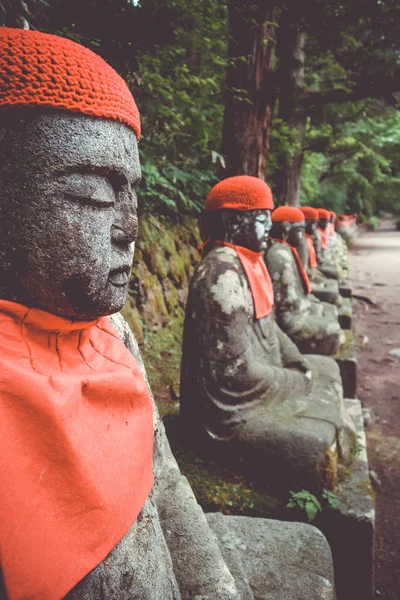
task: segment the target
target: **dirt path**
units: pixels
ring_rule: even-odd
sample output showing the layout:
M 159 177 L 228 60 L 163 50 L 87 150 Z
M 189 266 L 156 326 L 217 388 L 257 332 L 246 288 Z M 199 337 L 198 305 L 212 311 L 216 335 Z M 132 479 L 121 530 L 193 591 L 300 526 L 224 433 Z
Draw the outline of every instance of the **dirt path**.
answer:
M 369 458 L 373 476 L 377 505 L 375 560 L 375 579 L 376 599 L 400 600 L 400 232 L 396 232 L 392 222 L 384 221 L 378 231 L 361 234 L 350 255 L 351 273 L 354 291 L 370 298 L 375 305 L 357 301 L 355 308 L 357 335 L 360 342 L 359 355 L 358 396 L 364 406 L 373 409 L 376 421 L 367 432 Z M 399 348 L 399 359 L 388 353 L 395 348 Z

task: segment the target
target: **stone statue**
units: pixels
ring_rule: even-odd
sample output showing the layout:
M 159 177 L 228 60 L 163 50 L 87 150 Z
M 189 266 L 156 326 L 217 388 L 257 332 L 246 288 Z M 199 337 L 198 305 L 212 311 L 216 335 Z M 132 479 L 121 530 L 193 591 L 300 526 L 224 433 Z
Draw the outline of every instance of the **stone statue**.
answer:
M 139 112 L 125 83 L 101 58 L 79 45 L 52 35 L 0 28 L 0 419 L 2 427 L 0 473 L 0 598 L 46 600 L 65 597 L 69 600 L 154 600 L 202 598 L 208 600 L 254 598 L 251 588 L 254 577 L 240 557 L 241 548 L 249 546 L 250 518 L 237 522 L 215 520 L 216 536 L 207 521 L 186 479 L 180 474 L 148 387 L 137 344 L 122 317 L 116 313 L 125 302 L 138 226 L 136 188 L 141 176 L 137 143 L 140 133 Z M 275 531 L 266 520 L 260 520 L 257 531 L 286 547 L 305 589 L 292 586 L 286 596 L 292 600 L 334 598 L 330 553 L 322 534 L 307 526 L 285 525 Z M 286 559 L 276 556 L 265 560 L 254 545 L 255 560 L 266 589 L 256 597 L 278 599 L 286 577 L 273 577 L 273 559 L 284 565 Z M 218 531 L 227 526 L 237 546 L 230 571 L 221 553 Z M 318 568 L 301 566 L 307 547 L 318 546 Z M 298 559 L 291 549 L 291 540 L 303 535 Z
M 331 214 L 325 209 L 318 209 L 318 222 L 316 227 L 309 226 L 310 233 L 314 248 L 319 271 L 325 276 L 331 279 L 340 280 L 340 273 L 336 265 L 332 265 L 325 257 L 325 250 L 323 246 L 326 247 L 327 239 L 329 235 L 328 222 Z M 323 218 L 320 221 L 320 210 Z M 321 225 L 326 227 L 322 229 Z
M 348 277 L 348 255 L 346 242 L 342 236 L 337 233 L 335 229 L 336 217 L 336 213 L 330 210 L 330 221 L 329 223 L 330 231 L 328 239 L 326 253 L 330 262 L 332 262 L 338 267 L 341 278 Z
M 341 457 L 348 457 L 354 442 L 354 430 L 343 407 L 341 381 L 338 367 L 331 358 L 320 356 L 303 356 L 292 341 L 277 325 L 274 318 L 272 284 L 262 258 L 271 225 L 272 195 L 266 183 L 252 177 L 239 176 L 226 179 L 215 186 L 208 196 L 204 216 L 208 233 L 204 258 L 198 266 L 191 282 L 185 318 L 180 399 L 182 425 L 189 440 L 201 453 L 242 466 L 250 479 L 266 485 L 301 486 L 309 490 L 321 484 L 331 486 L 336 472 L 337 448 Z
M 267 267 L 273 283 L 277 321 L 282 330 L 291 338 L 302 352 L 309 352 L 319 354 L 334 355 L 343 342 L 343 334 L 339 325 L 337 309 L 333 305 L 322 302 L 311 293 L 311 284 L 297 251 L 300 241 L 304 238 L 305 226 L 304 215 L 298 208 L 284 206 L 276 209 L 272 215 L 273 226 L 271 230 L 269 245 L 265 255 Z
M 318 267 L 317 258 L 313 240 L 318 224 L 319 219 L 318 210 L 312 207 L 299 207 L 305 218 L 305 235 L 300 239 L 300 243 L 298 251 L 300 257 L 309 277 L 312 289 L 312 293 L 320 300 L 339 306 L 341 303 L 341 299 L 339 291 L 339 285 L 337 280 L 328 278 Z

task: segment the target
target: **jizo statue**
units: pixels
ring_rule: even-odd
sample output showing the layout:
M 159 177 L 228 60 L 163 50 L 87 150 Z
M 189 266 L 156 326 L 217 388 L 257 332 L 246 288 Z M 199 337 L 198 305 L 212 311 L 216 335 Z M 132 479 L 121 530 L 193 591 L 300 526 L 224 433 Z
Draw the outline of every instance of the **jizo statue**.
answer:
M 330 475 L 336 470 L 329 457 L 336 461 L 336 450 L 331 454 L 329 448 L 335 447 L 338 440 L 342 458 L 349 455 L 354 442 L 354 428 L 344 410 L 339 370 L 332 359 L 321 356 L 304 356 L 275 322 L 273 287 L 262 257 L 271 225 L 272 195 L 266 183 L 254 177 L 238 176 L 221 181 L 209 193 L 204 214 L 206 242 L 204 258 L 198 266 L 191 282 L 185 320 L 181 377 L 181 416 L 188 441 L 204 454 L 239 465 L 250 479 L 266 485 L 301 486 L 306 489 L 315 488 L 323 479 L 325 487 L 333 484 Z
M 126 297 L 138 225 L 136 188 L 141 175 L 138 153 L 140 122 L 137 107 L 124 81 L 101 58 L 74 42 L 43 33 L 0 28 L 0 525 L 0 597 L 10 600 L 102 600 L 229 599 L 254 598 L 240 591 L 250 576 L 237 550 L 235 561 L 243 566 L 233 575 L 186 479 L 181 476 L 150 393 L 137 345 L 123 318 L 115 314 L 123 305 Z M 317 598 L 313 591 L 326 581 L 327 598 L 334 598 L 330 557 L 326 541 L 320 538 L 321 577 L 306 571 L 310 597 Z M 259 572 L 264 572 L 265 588 L 270 587 L 268 565 L 259 552 Z M 311 527 L 304 532 L 312 548 L 316 539 Z M 297 536 L 294 527 L 283 525 L 282 535 Z M 260 520 L 258 531 L 270 532 L 268 521 Z M 244 532 L 237 531 L 238 544 L 247 544 Z
M 319 299 L 338 306 L 342 303 L 339 291 L 339 285 L 337 280 L 326 277 L 318 267 L 317 256 L 314 244 L 314 239 L 319 219 L 318 210 L 312 207 L 300 207 L 305 219 L 305 233 L 303 238 L 300 242 L 300 246 L 298 250 L 299 254 L 310 280 L 313 294 Z
M 277 322 L 283 330 L 296 344 L 302 352 L 307 352 L 330 355 L 334 355 L 344 341 L 344 336 L 339 325 L 337 309 L 333 305 L 322 302 L 312 294 L 311 283 L 298 252 L 300 244 L 304 237 L 305 229 L 304 215 L 298 208 L 283 206 L 276 209 L 272 214 L 273 226 L 271 230 L 269 245 L 265 255 L 268 269 L 270 273 L 274 288 Z

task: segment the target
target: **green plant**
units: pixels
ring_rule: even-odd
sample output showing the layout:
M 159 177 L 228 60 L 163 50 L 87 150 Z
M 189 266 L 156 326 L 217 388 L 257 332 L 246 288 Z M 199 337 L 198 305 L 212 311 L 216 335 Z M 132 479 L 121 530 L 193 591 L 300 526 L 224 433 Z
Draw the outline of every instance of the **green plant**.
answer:
M 286 508 L 294 508 L 299 509 L 305 512 L 309 522 L 312 522 L 320 512 L 329 508 L 333 510 L 340 510 L 341 505 L 340 500 L 336 494 L 328 490 L 324 489 L 320 498 L 319 498 L 308 490 L 303 490 L 296 492 L 290 490 L 288 503 L 286 504 Z
M 288 508 L 297 508 L 306 512 L 307 518 L 309 522 L 313 521 L 318 514 L 318 513 L 322 512 L 322 508 L 321 504 L 315 495 L 310 492 L 306 490 L 302 490 L 298 492 L 290 491 L 289 501 L 286 506 Z

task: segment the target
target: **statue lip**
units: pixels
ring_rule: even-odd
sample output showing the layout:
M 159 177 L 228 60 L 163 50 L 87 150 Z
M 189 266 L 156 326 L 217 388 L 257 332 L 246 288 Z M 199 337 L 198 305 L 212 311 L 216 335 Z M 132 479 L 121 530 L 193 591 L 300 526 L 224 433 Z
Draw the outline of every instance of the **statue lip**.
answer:
M 111 270 L 108 279 L 113 285 L 117 287 L 121 287 L 126 286 L 129 282 L 130 276 L 131 266 L 121 266 L 123 267 L 116 268 Z

